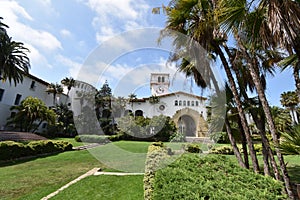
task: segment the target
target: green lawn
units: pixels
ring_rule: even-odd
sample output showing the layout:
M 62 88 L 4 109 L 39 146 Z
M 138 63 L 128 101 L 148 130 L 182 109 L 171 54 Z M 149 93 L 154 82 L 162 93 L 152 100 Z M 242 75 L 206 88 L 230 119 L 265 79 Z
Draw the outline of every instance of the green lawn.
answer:
M 107 171 L 115 171 L 108 165 L 105 166 L 96 159 L 89 151 L 101 153 L 105 151 L 108 157 L 116 158 L 118 152 L 110 151 L 113 147 L 117 147 L 127 153 L 135 155 L 132 151 L 136 153 L 141 152 L 147 152 L 147 148 L 150 143 L 138 142 L 124 142 L 122 141 L 98 147 L 88 151 L 76 151 L 66 152 L 55 155 L 20 161 L 16 161 L 0 165 L 0 199 L 40 199 L 55 191 L 67 183 L 95 167 L 99 167 Z M 121 165 L 127 166 L 129 157 L 118 157 L 118 165 L 123 166 Z M 134 166 L 138 165 L 140 169 L 142 164 L 145 164 L 140 162 L 137 163 L 130 163 L 130 166 Z M 139 161 L 142 161 L 141 156 L 138 156 Z M 111 192 L 115 190 L 113 188 Z
M 54 197 L 53 200 L 65 200 L 67 199 L 78 200 L 88 199 L 95 200 L 143 200 L 143 175 L 133 176 L 118 176 L 102 175 L 100 176 L 91 176 L 84 179 L 71 186 Z
M 120 141 L 101 146 L 90 150 L 65 152 L 55 155 L 20 161 L 16 161 L 0 165 L 0 200 L 13 199 L 40 199 L 55 191 L 67 183 L 95 167 L 99 167 L 106 171 L 124 171 L 143 172 L 147 149 L 150 143 L 148 142 L 140 142 Z M 104 176 L 93 176 L 82 180 L 69 188 L 56 198 L 59 199 L 87 199 L 116 199 L 118 195 L 124 199 L 142 199 L 143 188 L 142 176 L 128 176 L 124 177 Z M 300 156 L 284 156 L 293 182 L 300 182 Z M 89 195 L 96 198 L 81 198 L 81 195 Z M 230 156 L 233 160 L 235 156 Z

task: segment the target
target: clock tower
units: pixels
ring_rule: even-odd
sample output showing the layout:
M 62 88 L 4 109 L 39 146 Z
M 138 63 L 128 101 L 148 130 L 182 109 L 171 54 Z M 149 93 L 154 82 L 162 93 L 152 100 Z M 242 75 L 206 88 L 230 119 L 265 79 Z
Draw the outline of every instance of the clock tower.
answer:
M 169 89 L 170 83 L 169 74 L 167 73 L 151 73 L 151 77 L 150 84 L 151 94 L 154 96 L 158 96 L 162 95 L 167 94 L 169 93 Z

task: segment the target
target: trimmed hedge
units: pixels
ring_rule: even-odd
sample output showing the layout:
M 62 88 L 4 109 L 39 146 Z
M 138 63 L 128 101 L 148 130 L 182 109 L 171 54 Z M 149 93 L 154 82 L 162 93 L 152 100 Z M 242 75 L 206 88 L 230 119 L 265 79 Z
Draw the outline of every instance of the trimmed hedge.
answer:
M 35 156 L 35 155 L 51 153 L 57 152 L 68 151 L 72 150 L 73 147 L 71 143 L 64 141 L 63 141 L 62 141 L 40 140 L 42 141 L 33 141 L 26 144 L 21 143 L 12 141 L 8 141 L 0 142 L 0 160 L 9 160 L 27 156 Z
M 75 141 L 79 142 L 94 143 L 99 143 L 101 144 L 110 142 L 109 141 L 109 136 L 101 135 L 78 135 L 75 137 Z
M 282 194 L 284 190 L 283 184 L 269 177 L 263 176 L 238 166 L 235 162 L 221 155 L 208 155 L 203 157 L 193 154 L 184 154 L 177 160 L 165 168 L 157 170 L 152 181 L 152 194 L 150 199 L 155 200 L 188 199 L 192 200 L 197 199 L 231 200 L 268 199 L 272 200 L 279 199 L 287 199 L 286 195 Z
M 234 155 L 234 152 L 232 147 L 230 146 L 222 146 L 220 147 L 216 147 L 210 150 L 210 153 L 213 154 L 217 154 L 230 155 Z
M 169 149 L 161 142 L 154 142 L 148 147 L 148 151 L 146 161 L 145 171 L 144 178 L 143 183 L 144 181 L 144 199 L 147 200 L 151 200 L 153 191 L 154 185 L 153 186 L 155 176 L 155 172 L 163 163 L 168 158 L 171 153 L 170 149 Z

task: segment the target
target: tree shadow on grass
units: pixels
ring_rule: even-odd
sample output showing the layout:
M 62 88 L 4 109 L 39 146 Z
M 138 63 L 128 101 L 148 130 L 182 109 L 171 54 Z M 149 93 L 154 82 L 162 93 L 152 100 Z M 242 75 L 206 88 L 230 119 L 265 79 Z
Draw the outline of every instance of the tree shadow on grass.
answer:
M 51 153 L 38 155 L 34 156 L 28 156 L 15 159 L 12 160 L 0 161 L 0 167 L 3 167 L 15 165 L 24 163 L 35 160 L 41 158 L 46 158 L 46 157 L 58 155 L 59 153 L 63 153 L 61 152 L 54 152 L 56 153 Z

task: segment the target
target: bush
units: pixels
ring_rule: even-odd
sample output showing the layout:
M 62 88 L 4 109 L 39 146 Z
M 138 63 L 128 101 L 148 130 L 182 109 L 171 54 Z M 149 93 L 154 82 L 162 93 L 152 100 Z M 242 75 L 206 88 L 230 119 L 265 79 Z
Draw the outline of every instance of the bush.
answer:
M 148 147 L 148 151 L 146 160 L 145 173 L 143 183 L 144 181 L 144 199 L 147 200 L 153 199 L 152 198 L 154 176 L 155 178 L 155 172 L 158 168 L 162 166 L 163 162 L 164 161 L 169 158 L 169 156 L 171 153 L 170 149 L 169 149 L 161 142 L 154 142 Z
M 210 153 L 213 154 L 217 154 L 230 155 L 234 155 L 233 148 L 230 146 L 220 146 L 222 147 L 218 147 L 211 149 Z
M 216 155 L 209 155 L 202 157 L 200 157 L 194 154 L 185 154 L 168 166 L 155 172 L 153 184 L 151 200 L 185 199 L 199 199 L 230 200 L 267 199 L 286 199 L 286 195 L 282 194 L 284 188 L 282 184 L 270 177 L 263 176 L 246 169 L 240 167 L 233 161 L 224 156 Z
M 202 151 L 199 145 L 197 144 L 188 144 L 184 147 L 185 151 L 186 151 L 190 153 L 202 153 Z
M 185 136 L 185 134 L 180 132 L 175 132 L 172 136 L 171 134 L 170 141 L 171 142 L 185 142 L 186 141 Z
M 77 135 L 75 138 L 76 141 L 79 142 L 93 143 L 97 143 L 104 144 L 109 142 L 109 136 L 99 135 Z
M 9 160 L 27 156 L 34 156 L 36 155 L 50 153 L 59 152 L 72 150 L 72 144 L 68 142 L 64 141 L 58 141 L 43 140 L 39 141 L 33 141 L 26 144 L 10 141 L 8 141 L 0 142 L 0 160 Z

